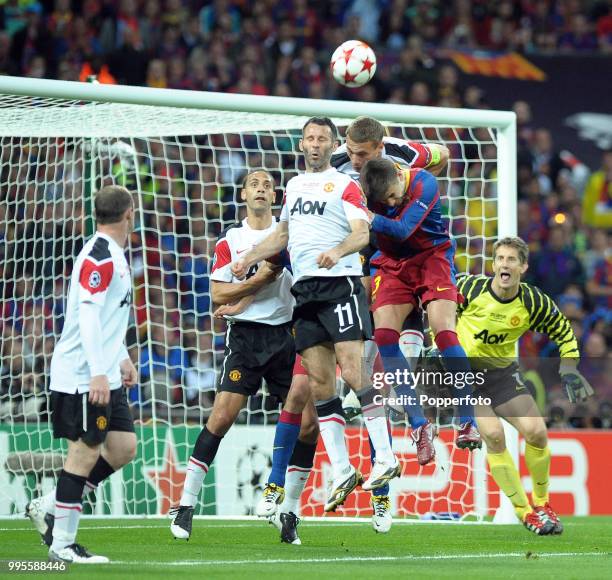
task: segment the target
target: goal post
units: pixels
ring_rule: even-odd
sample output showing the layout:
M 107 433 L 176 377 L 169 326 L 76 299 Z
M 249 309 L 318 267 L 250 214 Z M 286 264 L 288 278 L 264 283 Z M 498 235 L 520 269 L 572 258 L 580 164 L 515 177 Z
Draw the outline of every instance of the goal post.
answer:
M 312 115 L 330 116 L 341 128 L 362 114 L 383 121 L 391 135 L 417 141 L 444 143 L 452 150 L 448 170 L 438 178 L 451 233 L 458 244 L 458 270 L 483 272 L 495 238 L 516 233 L 516 124 L 514 112 L 471 110 L 197 92 L 5 77 L 0 77 L 0 241 L 3 245 L 2 378 L 0 385 L 0 504 L 3 516 L 22 510 L 28 497 L 52 486 L 57 473 L 40 458 L 61 456 L 65 449 L 51 438 L 47 410 L 48 365 L 54 342 L 59 338 L 71 264 L 87 236 L 85 192 L 113 182 L 137 191 L 137 228 L 130 241 L 129 257 L 136 290 L 127 345 L 140 370 L 140 386 L 129 395 L 139 434 L 138 459 L 101 487 L 97 500 L 88 509 L 97 514 L 163 514 L 178 500 L 188 454 L 211 407 L 211 394 L 223 344 L 223 325 L 212 318 L 208 283 L 209 261 L 217 234 L 244 213 L 237 185 L 248 170 L 264 167 L 273 173 L 278 193 L 302 167 L 297 145 L 302 125 Z M 483 452 L 468 453 L 454 449 L 449 436 L 437 441 L 441 465 L 420 469 L 402 426 L 395 426 L 395 446 L 409 464 L 408 474 L 391 486 L 395 513 L 401 516 L 440 511 L 491 515 L 501 503 L 498 522 L 509 508 L 491 488 Z M 278 406 L 265 392 L 252 400 L 222 444 L 201 496 L 201 515 L 238 515 L 251 514 L 269 465 Z M 320 451 L 301 509 L 307 515 L 319 515 L 329 469 L 325 455 Z M 354 461 L 368 461 L 364 430 L 357 424 L 346 431 Z M 360 492 L 345 511 L 346 515 L 369 515 L 365 492 Z

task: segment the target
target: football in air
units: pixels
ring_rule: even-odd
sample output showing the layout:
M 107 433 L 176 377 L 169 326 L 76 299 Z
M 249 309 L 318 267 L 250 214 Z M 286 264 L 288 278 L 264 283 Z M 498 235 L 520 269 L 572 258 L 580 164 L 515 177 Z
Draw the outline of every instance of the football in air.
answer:
M 371 80 L 376 71 L 376 55 L 369 45 L 361 41 L 355 40 L 349 40 L 340 45 L 333 53 L 330 64 L 332 75 L 337 82 L 347 87 L 353 88 L 362 86 Z

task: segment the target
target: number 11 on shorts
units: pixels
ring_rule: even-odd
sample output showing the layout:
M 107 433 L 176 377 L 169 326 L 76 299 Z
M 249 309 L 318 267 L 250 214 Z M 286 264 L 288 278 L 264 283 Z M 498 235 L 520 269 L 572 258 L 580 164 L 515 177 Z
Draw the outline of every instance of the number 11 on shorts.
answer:
M 338 304 L 334 310 L 338 317 L 339 324 L 339 328 L 341 332 L 348 327 L 352 326 L 354 324 L 353 315 L 350 307 L 350 303 L 347 302 L 343 305 Z M 346 312 L 347 321 L 345 325 L 345 319 L 344 312 Z

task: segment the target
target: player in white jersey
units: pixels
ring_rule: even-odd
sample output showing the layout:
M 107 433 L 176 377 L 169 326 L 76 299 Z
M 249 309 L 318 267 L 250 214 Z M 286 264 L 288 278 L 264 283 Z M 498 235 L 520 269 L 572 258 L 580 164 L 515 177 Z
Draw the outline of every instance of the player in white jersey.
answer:
M 271 208 L 275 198 L 274 180 L 266 170 L 257 170 L 248 174 L 243 183 L 241 198 L 246 202 L 247 218 L 222 232 L 217 241 L 211 275 L 211 291 L 213 302 L 224 306 L 222 310 L 228 323 L 224 361 L 212 413 L 197 439 L 190 459 L 180 504 L 173 510 L 172 533 L 178 539 L 188 539 L 191 535 L 193 513 L 207 472 L 217 453 L 220 442 L 231 427 L 250 396 L 257 393 L 265 379 L 269 393 L 284 401 L 290 388 L 295 357 L 295 348 L 291 322 L 295 301 L 291 293 L 292 273 L 284 266 L 289 264 L 286 252 L 267 262 L 261 261 L 251 266 L 245 280 L 240 280 L 231 274 L 230 263 L 247 252 L 278 228 L 278 222 L 273 216 Z M 299 398 L 304 408 L 303 416 L 281 412 L 281 419 L 286 419 L 300 436 L 295 450 L 287 450 L 295 465 L 301 465 L 299 456 L 310 455 L 310 466 L 303 466 L 310 470 L 318 436 L 317 418 L 307 389 L 302 389 Z M 278 523 L 282 540 L 291 543 L 299 543 L 297 532 L 297 517 L 288 511 Z
M 134 214 L 132 196 L 123 186 L 106 186 L 95 195 L 94 205 L 97 227 L 95 235 L 87 242 L 75 261 L 70 283 L 64 327 L 52 357 L 50 385 L 54 437 L 68 439 L 68 452 L 54 491 L 27 504 L 26 512 L 49 547 L 49 560 L 73 563 L 108 563 L 108 558 L 91 554 L 83 547 L 75 542 L 82 505 L 82 497 L 118 469 L 132 460 L 136 452 L 136 437 L 124 387 L 129 387 L 137 383 L 137 372 L 129 357 L 124 342 L 128 324 L 132 292 L 131 273 L 123 251 L 132 230 Z
M 350 463 L 344 437 L 345 421 L 341 403 L 335 388 L 336 360 L 340 366 L 343 379 L 358 395 L 366 419 L 366 425 L 377 454 L 377 462 L 363 488 L 370 489 L 382 486 L 390 479 L 399 475 L 401 469 L 398 459 L 393 455 L 389 441 L 384 407 L 374 403 L 374 391 L 363 367 L 363 339 L 371 337 L 371 327 L 364 289 L 360 281 L 362 272 L 358 251 L 368 243 L 369 225 L 363 194 L 357 183 L 330 166 L 330 158 L 337 145 L 337 129 L 329 118 L 313 117 L 304 125 L 300 147 L 305 156 L 306 172 L 290 180 L 287 187 L 279 225 L 271 235 L 232 265 L 232 272 L 239 278 L 244 277 L 252 265 L 288 247 L 294 271 L 293 294 L 296 298 L 294 321 L 296 348 L 302 355 L 317 408 L 321 433 L 333 470 L 332 488 L 324 510 L 331 511 L 344 502 L 349 493 L 362 482 L 362 476 Z M 259 514 L 272 515 L 276 511 L 287 463 L 275 464 L 275 458 L 262 503 L 256 508 Z M 294 448 L 296 434 L 278 424 L 276 433 L 283 448 Z M 302 410 L 290 391 L 285 407 L 287 411 L 299 414 Z

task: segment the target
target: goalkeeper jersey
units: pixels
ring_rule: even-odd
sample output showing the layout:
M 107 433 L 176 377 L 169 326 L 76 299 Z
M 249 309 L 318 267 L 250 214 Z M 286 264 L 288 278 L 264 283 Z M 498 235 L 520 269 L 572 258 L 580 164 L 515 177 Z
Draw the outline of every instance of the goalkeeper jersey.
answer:
M 569 320 L 561 313 L 552 299 L 537 287 L 521 282 L 518 294 L 512 299 L 502 300 L 492 292 L 492 277 L 468 275 L 458 278 L 457 288 L 464 298 L 464 302 L 458 305 L 457 335 L 461 344 L 470 358 L 481 359 L 484 366 L 506 367 L 516 359 L 516 343 L 526 331 L 531 330 L 545 334 L 557 344 L 562 358 L 579 358 L 578 344 Z

